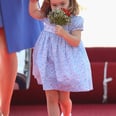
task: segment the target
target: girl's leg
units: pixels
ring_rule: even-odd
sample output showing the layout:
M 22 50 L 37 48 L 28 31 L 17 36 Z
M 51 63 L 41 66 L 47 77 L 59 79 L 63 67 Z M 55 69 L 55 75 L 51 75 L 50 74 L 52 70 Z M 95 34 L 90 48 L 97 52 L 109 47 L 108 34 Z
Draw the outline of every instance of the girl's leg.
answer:
M 59 96 L 59 100 L 62 112 L 63 112 L 63 116 L 71 116 L 72 106 L 72 102 L 70 98 L 70 92 L 66 92 L 60 91 Z
M 0 112 L 4 113 L 3 114 L 3 116 L 9 116 L 10 106 L 11 99 L 13 91 L 15 81 L 17 70 L 17 60 L 16 53 L 9 54 L 7 50 L 5 38 L 4 29 L 2 28 L 0 28 Z
M 59 92 L 55 90 L 47 90 L 49 91 L 45 91 L 46 95 L 47 102 L 48 116 L 60 116 L 60 112 L 59 101 Z

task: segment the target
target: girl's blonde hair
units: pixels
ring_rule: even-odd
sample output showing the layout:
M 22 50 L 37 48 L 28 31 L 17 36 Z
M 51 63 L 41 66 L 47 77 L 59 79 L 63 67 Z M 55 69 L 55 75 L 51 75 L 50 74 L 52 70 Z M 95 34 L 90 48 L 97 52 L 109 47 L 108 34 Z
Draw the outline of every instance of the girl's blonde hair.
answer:
M 77 1 L 75 0 L 69 0 L 69 10 L 72 15 L 78 15 L 79 13 L 79 5 Z M 44 0 L 42 5 L 41 10 L 42 11 L 44 16 L 47 17 L 48 13 L 51 11 L 50 0 Z

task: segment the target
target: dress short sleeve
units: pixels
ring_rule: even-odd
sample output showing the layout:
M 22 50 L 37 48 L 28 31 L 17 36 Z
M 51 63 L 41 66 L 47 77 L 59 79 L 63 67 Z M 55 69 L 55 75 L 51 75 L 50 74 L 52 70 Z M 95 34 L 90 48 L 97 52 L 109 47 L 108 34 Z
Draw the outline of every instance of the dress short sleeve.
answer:
M 83 25 L 84 21 L 82 17 L 80 16 L 74 16 L 73 18 L 72 16 L 70 27 L 69 25 L 70 32 L 74 31 L 75 30 L 79 30 L 83 31 Z
M 0 26 L 4 26 L 4 28 L 6 40 L 8 51 L 9 53 L 16 52 L 26 49 L 31 48 L 33 48 L 39 35 L 43 29 L 43 23 L 39 21 L 34 19 L 30 16 L 28 12 L 28 8 L 29 0 L 0 0 L 0 17 L 1 15 L 0 22 Z

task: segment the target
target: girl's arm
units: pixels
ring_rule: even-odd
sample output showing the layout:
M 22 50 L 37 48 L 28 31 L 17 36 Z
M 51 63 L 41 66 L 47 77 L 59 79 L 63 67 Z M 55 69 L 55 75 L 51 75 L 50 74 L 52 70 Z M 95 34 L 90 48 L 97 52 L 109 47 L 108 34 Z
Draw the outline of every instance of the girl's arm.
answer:
M 29 0 L 29 12 L 30 16 L 31 16 L 36 19 L 42 19 L 43 18 L 43 14 L 41 10 L 39 9 L 38 5 L 38 1 L 36 0 Z
M 71 33 L 71 34 L 64 30 L 62 26 L 57 25 L 56 28 L 56 34 L 60 36 L 66 40 L 68 44 L 74 47 L 78 46 L 81 40 L 81 31 L 80 30 L 76 30 Z

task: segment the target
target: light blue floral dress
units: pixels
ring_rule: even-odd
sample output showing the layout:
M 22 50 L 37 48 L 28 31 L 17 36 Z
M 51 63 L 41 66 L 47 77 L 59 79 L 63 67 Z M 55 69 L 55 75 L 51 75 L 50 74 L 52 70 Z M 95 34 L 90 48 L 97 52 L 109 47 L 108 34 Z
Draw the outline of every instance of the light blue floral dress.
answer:
M 42 84 L 43 86 L 43 90 L 53 90 L 68 91 L 75 92 L 84 91 L 88 91 L 93 89 L 92 78 L 90 63 L 85 49 L 81 40 L 79 46 L 75 47 L 70 46 L 64 39 L 59 36 L 55 34 L 54 29 L 54 25 L 51 25 L 48 20 L 49 19 L 43 19 L 44 25 L 44 30 L 43 30 L 38 38 L 38 39 L 34 48 L 33 57 L 33 73 L 35 77 L 37 80 L 38 84 Z M 71 19 L 71 23 L 63 27 L 70 33 L 75 30 L 83 30 L 83 18 L 80 16 L 73 16 Z

